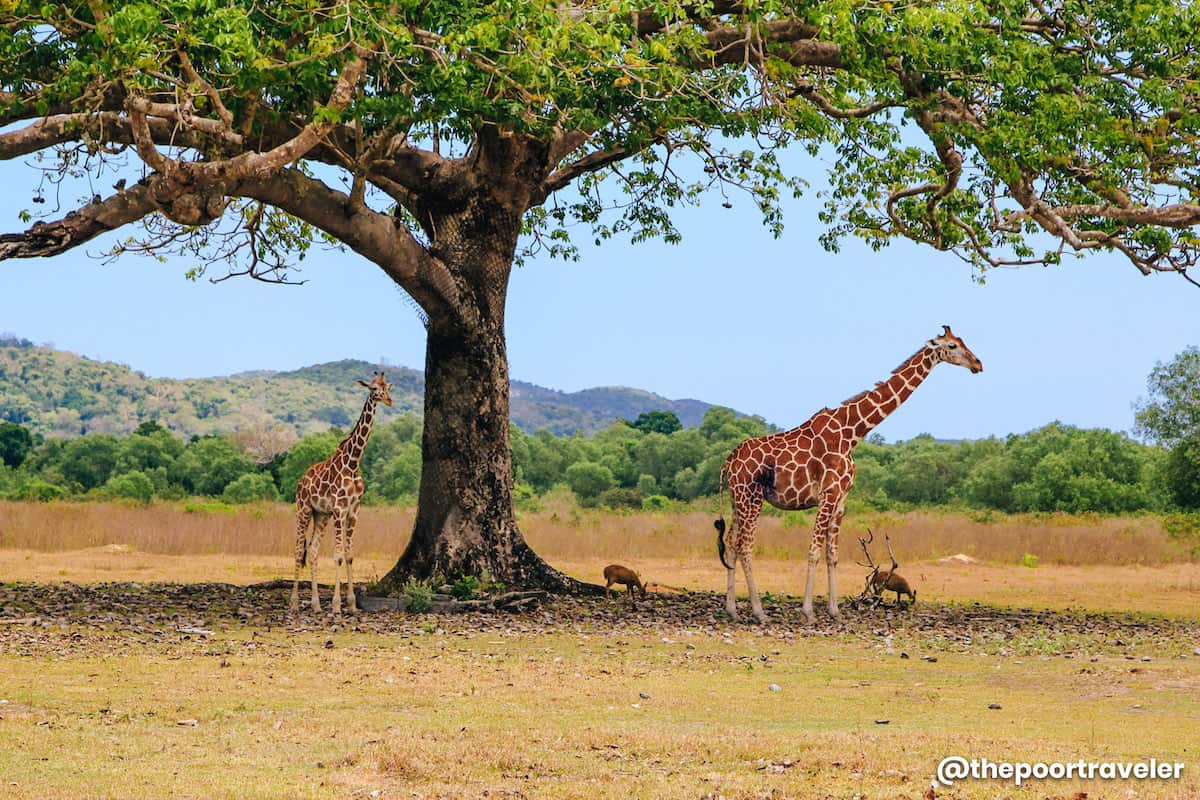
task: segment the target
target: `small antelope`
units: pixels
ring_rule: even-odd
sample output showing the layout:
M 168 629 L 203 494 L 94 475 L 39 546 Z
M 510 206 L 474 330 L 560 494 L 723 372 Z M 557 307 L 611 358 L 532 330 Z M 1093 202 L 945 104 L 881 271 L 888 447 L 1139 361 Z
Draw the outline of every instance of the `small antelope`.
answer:
M 902 595 L 907 595 L 914 604 L 916 600 L 916 593 L 905 579 L 894 570 L 879 571 L 872 577 L 872 583 L 877 594 L 881 595 L 885 591 L 894 591 L 896 595 L 896 600 L 898 604 Z
M 611 585 L 618 584 L 626 586 L 630 596 L 633 600 L 635 587 L 640 591 L 642 599 L 646 597 L 646 587 L 634 571 L 622 565 L 613 564 L 604 568 L 603 574 L 606 581 L 606 595 L 611 598 Z

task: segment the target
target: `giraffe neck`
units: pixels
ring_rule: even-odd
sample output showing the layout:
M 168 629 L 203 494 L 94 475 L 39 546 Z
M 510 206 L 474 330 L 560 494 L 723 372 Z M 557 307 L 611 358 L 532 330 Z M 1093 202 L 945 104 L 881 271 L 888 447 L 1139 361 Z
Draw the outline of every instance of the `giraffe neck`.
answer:
M 340 444 L 338 448 L 338 455 L 347 468 L 352 471 L 358 468 L 361 458 L 372 428 L 376 405 L 375 399 L 369 396 L 355 426 L 347 437 Z
M 924 347 L 897 367 L 889 378 L 877 384 L 874 389 L 860 393 L 843 404 L 848 413 L 847 421 L 853 429 L 853 445 L 861 440 L 901 405 L 928 376 L 938 361 L 936 351 L 928 347 Z

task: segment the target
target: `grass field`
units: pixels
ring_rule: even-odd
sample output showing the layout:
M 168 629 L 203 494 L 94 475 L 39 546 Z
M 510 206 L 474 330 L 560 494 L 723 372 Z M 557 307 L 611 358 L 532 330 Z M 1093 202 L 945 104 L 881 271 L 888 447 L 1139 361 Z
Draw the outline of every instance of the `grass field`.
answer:
M 231 587 L 289 576 L 290 522 L 282 506 L 236 512 L 102 506 L 0 504 L 0 651 L 0 798 L 455 798 L 922 798 L 939 760 L 951 754 L 997 761 L 1168 760 L 1186 764 L 1178 781 L 969 781 L 936 790 L 938 798 L 1200 798 L 1200 565 L 1151 518 L 1100 521 L 1009 519 L 991 523 L 919 514 L 847 521 L 889 531 L 921 599 L 914 609 L 846 610 L 843 623 L 802 624 L 794 600 L 777 599 L 768 626 L 730 625 L 719 610 L 723 572 L 714 559 L 708 515 L 608 517 L 552 509 L 522 520 L 531 543 L 563 570 L 594 581 L 605 562 L 624 561 L 648 578 L 698 591 L 644 602 L 559 600 L 522 615 L 415 615 L 382 613 L 341 620 L 286 617 L 286 591 Z M 794 520 L 770 518 L 757 566 L 760 586 L 778 596 L 802 587 L 808 532 Z M 356 568 L 365 580 L 390 566 L 412 520 L 409 511 L 373 509 L 363 522 Z M 863 570 L 843 556 L 843 592 L 857 594 Z M 942 564 L 940 556 L 965 551 L 983 564 Z M 1020 566 L 1024 553 L 1038 555 L 1039 567 Z

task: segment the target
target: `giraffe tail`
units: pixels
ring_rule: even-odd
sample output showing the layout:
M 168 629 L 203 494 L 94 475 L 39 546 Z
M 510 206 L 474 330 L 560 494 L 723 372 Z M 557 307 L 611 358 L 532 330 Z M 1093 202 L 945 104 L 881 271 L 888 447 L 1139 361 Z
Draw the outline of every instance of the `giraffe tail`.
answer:
M 725 540 L 726 524 L 723 517 L 719 517 L 713 524 L 717 531 L 717 546 L 718 556 L 722 564 L 728 569 L 732 569 L 726 559 L 726 545 Z
M 722 514 L 724 489 L 727 476 L 727 466 L 723 465 L 719 478 L 718 519 L 714 521 L 714 527 L 717 531 L 717 549 L 719 558 L 722 564 L 728 569 L 734 569 L 727 563 L 726 556 L 727 545 L 725 540 L 726 528 L 726 524 Z

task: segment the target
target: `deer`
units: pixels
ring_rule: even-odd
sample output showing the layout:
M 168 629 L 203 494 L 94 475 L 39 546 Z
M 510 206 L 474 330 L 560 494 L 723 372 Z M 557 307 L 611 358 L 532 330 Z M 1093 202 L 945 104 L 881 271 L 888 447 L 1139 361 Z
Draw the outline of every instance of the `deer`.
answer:
M 626 586 L 631 600 L 633 600 L 635 588 L 639 590 L 642 598 L 646 597 L 647 590 L 646 586 L 640 579 L 636 572 L 627 567 L 615 563 L 604 568 L 603 574 L 606 581 L 605 591 L 607 596 L 611 599 L 611 585 L 617 584 Z
M 916 600 L 916 593 L 904 577 L 896 571 L 898 567 L 890 542 L 890 538 L 885 532 L 885 540 L 891 562 L 891 568 L 884 570 L 872 560 L 868 545 L 873 541 L 873 532 L 868 528 L 869 538 L 857 537 L 869 563 L 859 565 L 872 569 L 867 577 L 865 587 L 861 596 L 864 600 L 869 598 L 875 603 L 882 601 L 884 591 L 895 591 L 897 605 L 902 595 L 908 596 L 913 604 Z

